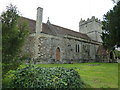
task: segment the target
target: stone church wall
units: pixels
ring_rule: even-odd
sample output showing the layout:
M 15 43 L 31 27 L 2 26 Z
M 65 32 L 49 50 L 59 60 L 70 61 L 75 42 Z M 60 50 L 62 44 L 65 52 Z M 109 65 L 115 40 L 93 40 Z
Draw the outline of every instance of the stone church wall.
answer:
M 76 63 L 87 62 L 91 61 L 89 62 L 94 62 L 95 58 L 96 60 L 96 55 L 97 45 L 96 45 L 89 43 L 84 42 L 76 39 L 61 37 L 55 36 L 44 34 L 39 34 L 37 37 L 37 43 L 39 44 L 36 44 L 35 40 L 35 36 L 31 37 L 28 38 L 25 45 L 23 51 L 24 49 L 24 53 L 27 53 L 31 55 L 31 57 L 35 57 L 37 56 L 37 58 L 33 58 L 33 63 L 39 64 L 39 63 L 43 64 L 44 62 L 44 64 L 51 63 Z M 57 56 L 56 55 L 56 51 L 58 47 L 60 50 L 60 60 L 56 60 Z M 36 49 L 37 51 L 34 50 Z M 35 55 L 36 53 L 37 55 Z
M 33 47 L 34 47 L 34 42 L 35 44 L 34 40 L 35 42 L 35 38 L 30 36 L 28 37 L 27 37 L 24 44 L 22 48 L 22 52 L 21 55 L 23 56 L 28 60 L 30 60 L 34 55 L 35 51 Z
M 66 38 L 62 37 L 58 37 L 49 35 L 41 35 L 39 38 L 39 55 L 38 59 L 39 63 L 78 63 L 87 61 L 88 62 L 89 60 L 93 60 L 97 57 L 95 57 L 96 51 L 96 46 L 91 44 L 80 41 L 73 39 Z M 59 48 L 60 50 L 60 60 L 56 60 L 56 49 Z M 79 51 L 78 49 L 79 46 Z

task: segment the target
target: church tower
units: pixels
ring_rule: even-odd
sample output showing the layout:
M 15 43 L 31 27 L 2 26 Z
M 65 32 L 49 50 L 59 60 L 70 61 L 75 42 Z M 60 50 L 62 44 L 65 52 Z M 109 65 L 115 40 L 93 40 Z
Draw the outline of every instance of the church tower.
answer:
M 89 17 L 86 21 L 81 19 L 81 21 L 79 23 L 79 32 L 86 34 L 93 40 L 100 42 L 102 42 L 101 36 L 102 32 L 102 25 L 100 20 L 97 20 L 99 19 L 94 17 L 96 16 L 92 16 L 92 17 L 90 20 Z

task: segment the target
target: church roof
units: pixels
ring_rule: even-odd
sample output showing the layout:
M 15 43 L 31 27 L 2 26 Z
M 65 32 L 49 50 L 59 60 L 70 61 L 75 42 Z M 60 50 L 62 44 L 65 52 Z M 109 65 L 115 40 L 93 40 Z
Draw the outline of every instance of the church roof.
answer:
M 63 36 L 68 35 L 73 36 L 84 39 L 91 40 L 86 34 L 83 34 L 79 32 L 74 31 L 70 29 L 65 28 L 60 26 L 54 25 L 50 23 L 43 23 L 42 26 L 42 33 L 43 33 L 56 36 Z M 25 18 L 24 19 L 28 22 L 30 29 L 30 33 L 35 33 L 36 23 L 36 21 L 31 19 Z

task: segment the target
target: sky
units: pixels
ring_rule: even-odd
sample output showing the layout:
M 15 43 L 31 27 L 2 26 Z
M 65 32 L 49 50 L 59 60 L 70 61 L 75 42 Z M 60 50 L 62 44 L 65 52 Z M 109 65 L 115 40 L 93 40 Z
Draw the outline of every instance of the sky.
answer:
M 79 31 L 79 20 L 80 22 L 81 18 L 87 20 L 87 18 L 92 18 L 90 17 L 95 16 L 97 18 L 102 20 L 104 14 L 108 13 L 106 12 L 113 8 L 114 4 L 112 1 L 113 0 L 0 0 L 0 14 L 6 9 L 6 5 L 7 7 L 11 2 L 14 6 L 15 4 L 18 8 L 18 9 L 22 15 L 23 16 L 32 19 L 36 20 L 37 8 L 38 7 L 42 7 L 43 9 L 43 22 L 46 23 L 49 17 L 50 22 L 53 24 L 67 28 L 71 29 L 75 31 Z

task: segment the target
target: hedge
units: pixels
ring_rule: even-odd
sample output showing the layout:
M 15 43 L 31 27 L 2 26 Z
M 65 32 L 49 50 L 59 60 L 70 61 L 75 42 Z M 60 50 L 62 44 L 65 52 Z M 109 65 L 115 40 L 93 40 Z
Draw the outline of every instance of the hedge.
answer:
M 7 83 L 9 83 L 7 87 L 12 88 L 54 88 L 52 89 L 57 88 L 69 88 L 67 89 L 72 88 L 85 88 L 85 84 L 82 82 L 80 77 L 78 73 L 78 72 L 73 69 L 60 67 L 53 67 L 47 68 L 43 67 L 39 67 L 32 65 L 28 66 L 27 66 L 23 68 L 18 69 L 14 72 L 9 73 L 4 80 L 6 80 L 6 78 L 9 78 L 8 76 L 13 76 L 11 77 L 10 78 L 12 79 Z M 10 75 L 11 74 L 13 75 Z

